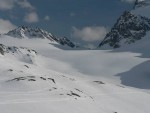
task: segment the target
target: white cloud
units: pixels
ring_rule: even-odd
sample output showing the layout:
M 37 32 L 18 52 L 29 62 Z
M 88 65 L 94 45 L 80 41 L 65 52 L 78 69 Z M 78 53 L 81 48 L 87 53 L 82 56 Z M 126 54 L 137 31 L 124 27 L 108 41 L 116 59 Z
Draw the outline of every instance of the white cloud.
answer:
M 26 0 L 0 0 L 0 10 L 10 10 L 14 8 L 18 5 L 22 8 L 26 8 L 31 9 L 33 10 L 34 8 L 35 7 L 31 5 L 30 2 L 29 2 Z
M 24 9 L 28 11 L 29 13 L 25 15 L 24 21 L 28 23 L 32 23 L 37 22 L 39 21 L 38 14 L 37 14 L 34 6 L 32 5 L 31 4 L 28 0 L 0 0 L 0 10 L 4 11 L 11 10 L 14 8 L 18 7 L 19 5 L 19 7 Z
M 44 19 L 44 20 L 49 21 L 50 19 L 50 17 L 49 16 L 45 16 Z
M 36 12 L 31 12 L 27 14 L 26 14 L 24 18 L 24 21 L 28 23 L 35 23 L 39 21 L 39 18 Z
M 3 34 L 1 33 L 6 33 L 11 30 L 16 28 L 17 27 L 8 20 L 0 19 L 0 33 Z
M 80 38 L 80 39 L 88 42 L 92 42 L 100 40 L 102 40 L 105 36 L 108 31 L 107 28 L 103 27 L 95 26 L 91 27 L 86 27 L 82 29 L 77 29 L 79 28 L 73 27 L 72 37 L 73 36 L 75 38 Z
M 10 9 L 14 8 L 15 4 L 14 0 L 0 0 L 0 10 L 12 10 Z

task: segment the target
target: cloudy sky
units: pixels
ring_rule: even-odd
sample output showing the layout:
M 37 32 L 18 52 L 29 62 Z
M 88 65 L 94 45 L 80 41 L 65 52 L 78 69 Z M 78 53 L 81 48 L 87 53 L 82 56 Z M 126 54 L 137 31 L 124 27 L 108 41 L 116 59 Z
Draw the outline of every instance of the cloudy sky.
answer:
M 80 39 L 86 42 L 95 42 L 98 40 L 102 39 L 116 21 L 117 18 L 121 15 L 123 11 L 132 9 L 134 0 L 0 0 L 0 33 L 3 33 L 18 26 L 25 25 L 35 27 L 39 27 L 49 31 L 50 32 L 55 35 L 60 36 L 65 36 L 70 37 L 74 40 L 78 40 Z

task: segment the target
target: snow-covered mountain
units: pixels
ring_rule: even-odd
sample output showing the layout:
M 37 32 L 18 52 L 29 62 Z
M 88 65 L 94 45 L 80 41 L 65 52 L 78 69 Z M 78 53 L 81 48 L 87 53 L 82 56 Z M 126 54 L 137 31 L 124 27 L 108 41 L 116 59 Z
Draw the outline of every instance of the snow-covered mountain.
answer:
M 117 53 L 109 51 L 95 50 L 79 50 L 73 51 L 63 50 L 49 44 L 48 40 L 38 39 L 29 40 L 27 39 L 20 39 L 7 36 L 3 35 L 0 39 L 0 59 L 0 112 L 5 113 L 44 113 L 50 113 L 48 112 L 57 113 L 90 113 L 92 112 L 97 113 L 101 112 L 106 113 L 146 113 L 150 111 L 149 106 L 150 99 L 149 90 L 150 86 L 149 77 L 149 63 L 148 59 L 144 58 L 136 58 L 141 55 L 139 53 L 121 52 L 117 52 Z M 145 69 L 139 70 L 142 66 Z
M 148 0 L 138 0 L 137 2 L 136 0 L 135 6 L 136 8 L 130 11 L 125 11 L 117 21 L 117 22 L 113 27 L 109 33 L 108 33 L 104 39 L 99 45 L 99 47 L 103 47 L 102 46 L 105 48 L 104 46 L 108 46 L 114 48 L 118 48 L 125 45 L 131 44 L 143 38 L 147 35 L 150 30 L 150 1 Z
M 71 42 L 66 38 L 58 38 L 54 36 L 46 31 L 37 28 L 35 29 L 27 27 L 20 27 L 5 34 L 0 36 L 0 113 L 149 113 L 150 111 L 150 73 L 149 69 L 150 65 L 150 51 L 149 53 L 150 42 L 149 38 L 150 34 L 150 22 L 149 17 L 144 16 L 138 10 L 144 10 L 145 6 L 143 6 L 129 12 L 127 11 L 120 17 L 117 23 L 110 33 L 106 37 L 102 45 L 114 47 L 125 46 L 121 48 L 110 50 L 84 50 L 62 49 L 64 48 L 73 47 Z M 136 44 L 127 45 L 134 42 Z
M 39 28 L 33 28 L 22 26 L 20 27 L 18 27 L 18 28 L 8 32 L 8 33 L 5 34 L 5 35 L 13 37 L 22 39 L 23 38 L 33 39 L 34 38 L 48 39 L 52 42 L 55 42 L 62 45 L 66 45 L 72 48 L 75 48 L 75 44 L 69 40 L 69 39 L 65 37 L 61 38 L 59 38 L 44 30 Z

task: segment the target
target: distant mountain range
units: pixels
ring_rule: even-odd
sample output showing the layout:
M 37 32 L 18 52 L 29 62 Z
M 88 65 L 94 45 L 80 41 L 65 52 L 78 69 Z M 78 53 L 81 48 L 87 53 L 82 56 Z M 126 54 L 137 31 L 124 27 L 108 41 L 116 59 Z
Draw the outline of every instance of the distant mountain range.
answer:
M 124 11 L 124 13 L 119 17 L 117 21 L 111 29 L 109 33 L 107 33 L 103 40 L 102 40 L 98 46 L 98 48 L 118 48 L 122 46 L 127 45 L 134 43 L 138 40 L 140 40 L 147 36 L 147 35 L 150 30 L 150 0 L 136 0 L 133 9 L 130 11 Z M 54 35 L 53 35 L 47 31 L 39 28 L 34 28 L 23 26 L 21 26 L 5 34 L 4 35 L 16 38 L 23 39 L 48 39 L 49 41 L 57 43 L 57 44 L 63 46 L 61 47 L 66 46 L 70 48 L 78 48 L 78 46 L 77 44 L 66 37 L 58 37 Z

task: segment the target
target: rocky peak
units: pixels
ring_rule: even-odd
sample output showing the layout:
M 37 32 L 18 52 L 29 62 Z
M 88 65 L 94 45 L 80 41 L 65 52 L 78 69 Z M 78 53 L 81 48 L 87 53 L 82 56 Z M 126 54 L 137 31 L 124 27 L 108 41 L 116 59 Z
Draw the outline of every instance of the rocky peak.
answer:
M 145 17 L 135 15 L 128 11 L 125 11 L 122 16 L 118 19 L 116 24 L 115 24 L 111 30 L 106 36 L 103 41 L 99 44 L 99 48 L 100 47 L 104 45 L 108 45 L 113 48 L 118 48 L 124 44 L 129 44 L 133 43 L 137 40 L 139 40 L 146 35 L 147 31 L 150 31 L 150 19 L 149 19 Z

